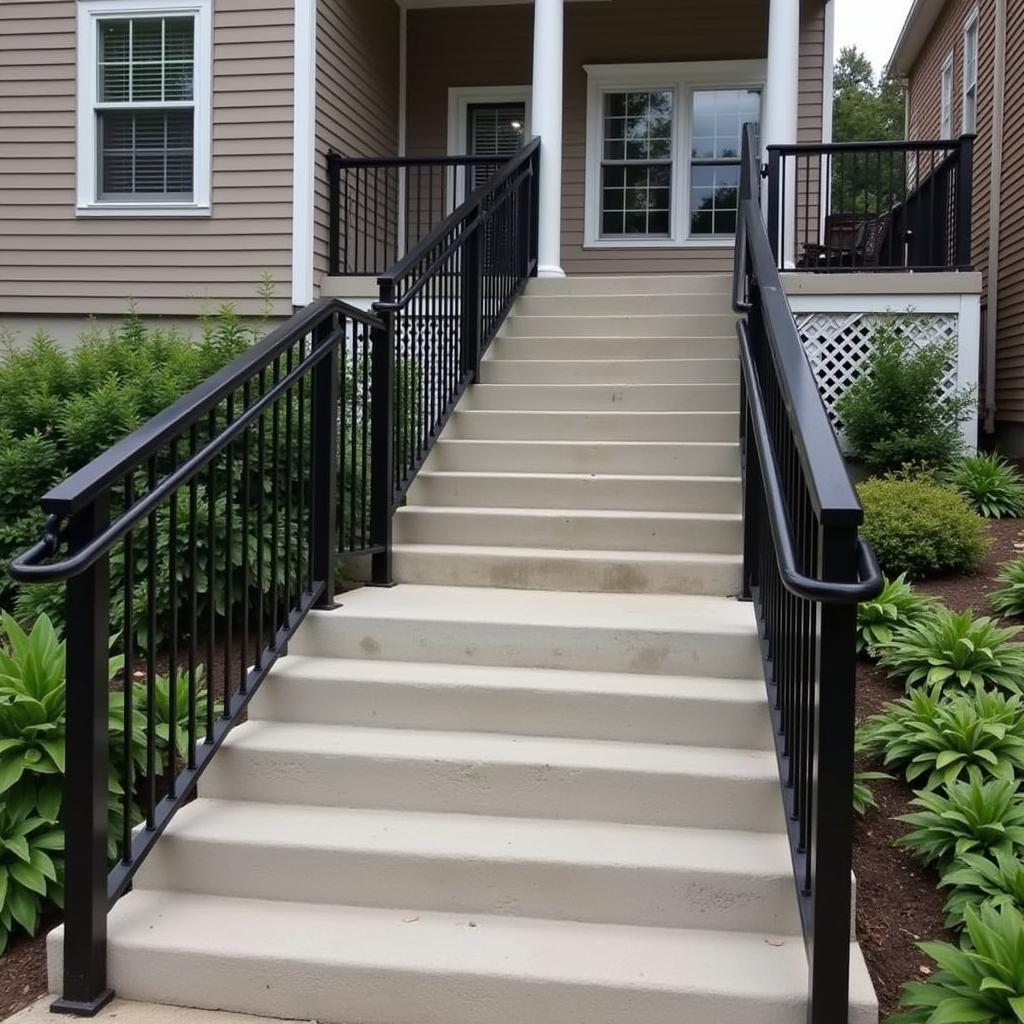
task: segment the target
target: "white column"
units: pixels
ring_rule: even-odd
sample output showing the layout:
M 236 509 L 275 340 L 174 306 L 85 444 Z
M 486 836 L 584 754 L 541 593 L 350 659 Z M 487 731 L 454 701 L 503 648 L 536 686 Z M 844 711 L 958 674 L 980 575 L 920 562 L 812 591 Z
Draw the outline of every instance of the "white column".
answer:
M 565 277 L 561 262 L 562 164 L 563 112 L 563 0 L 535 0 L 532 105 L 532 134 L 541 136 L 538 257 L 538 274 L 542 277 Z
M 763 146 L 796 144 L 798 136 L 800 10 L 800 0 L 770 0 L 766 92 L 764 109 Z M 790 215 L 785 222 L 785 248 L 784 257 L 787 266 L 795 266 L 795 199 L 796 195 L 795 162 L 791 161 L 788 169 L 786 194 L 783 198 Z

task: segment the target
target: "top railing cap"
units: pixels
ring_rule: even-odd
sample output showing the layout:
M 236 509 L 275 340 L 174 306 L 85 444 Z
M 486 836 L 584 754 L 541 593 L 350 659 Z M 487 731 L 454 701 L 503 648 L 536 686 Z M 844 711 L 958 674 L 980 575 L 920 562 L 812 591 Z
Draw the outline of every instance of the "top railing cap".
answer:
M 977 135 L 968 133 L 953 139 L 925 140 L 890 140 L 813 143 L 771 144 L 766 147 L 768 152 L 784 155 L 839 152 L 918 151 L 933 151 L 955 149 L 967 142 L 973 142 Z

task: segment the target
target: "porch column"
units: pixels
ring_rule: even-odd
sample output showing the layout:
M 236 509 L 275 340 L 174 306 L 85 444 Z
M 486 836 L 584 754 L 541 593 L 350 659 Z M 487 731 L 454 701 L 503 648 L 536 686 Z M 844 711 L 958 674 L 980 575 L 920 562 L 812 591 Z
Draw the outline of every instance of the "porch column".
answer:
M 800 27 L 800 0 L 769 0 L 769 22 L 765 104 L 764 109 L 763 145 L 790 145 L 798 142 L 799 61 Z M 782 197 L 788 216 L 786 220 L 784 260 L 787 266 L 795 266 L 795 211 L 796 179 L 791 167 L 787 179 L 786 195 Z
M 535 0 L 532 102 L 532 134 L 541 136 L 538 255 L 538 276 L 543 277 L 565 277 L 561 262 L 562 157 L 563 119 L 563 0 Z

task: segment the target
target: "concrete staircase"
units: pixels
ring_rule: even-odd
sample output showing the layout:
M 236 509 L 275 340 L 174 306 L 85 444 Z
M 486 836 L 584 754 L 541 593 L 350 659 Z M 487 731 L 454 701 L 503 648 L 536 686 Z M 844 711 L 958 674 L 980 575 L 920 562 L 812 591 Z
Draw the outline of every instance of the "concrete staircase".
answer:
M 807 967 L 751 606 L 729 599 L 739 586 L 736 368 L 725 277 L 534 281 L 485 363 L 483 382 L 468 393 L 399 514 L 396 564 L 401 586 L 347 593 L 336 611 L 312 613 L 204 778 L 199 799 L 181 811 L 110 918 L 110 981 L 125 998 L 353 1024 L 805 1024 Z M 876 1024 L 877 1006 L 856 944 L 851 1024 Z M 59 932 L 50 943 L 51 980 L 59 984 Z

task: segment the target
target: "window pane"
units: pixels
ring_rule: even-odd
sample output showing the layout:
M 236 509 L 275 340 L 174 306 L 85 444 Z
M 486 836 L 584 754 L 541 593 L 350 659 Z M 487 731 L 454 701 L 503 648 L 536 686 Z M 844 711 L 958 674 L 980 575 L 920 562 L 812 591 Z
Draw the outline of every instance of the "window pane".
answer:
M 131 19 L 102 19 L 99 24 L 99 84 L 98 95 L 101 102 L 133 103 L 188 102 L 194 98 L 194 19 L 190 17 L 165 18 L 155 17 L 140 17 Z
M 624 160 L 640 162 L 651 160 L 670 160 L 672 155 L 673 117 L 673 95 L 670 90 L 612 93 L 605 95 L 605 115 L 603 121 L 603 160 Z
M 750 123 L 760 125 L 760 93 L 756 90 L 700 90 L 695 93 L 693 99 L 693 124 L 694 128 L 692 154 L 695 159 L 739 159 L 741 149 L 743 124 Z
M 151 111 L 101 111 L 99 115 L 100 131 L 100 196 L 107 197 L 122 195 L 170 195 L 179 198 L 191 198 L 193 183 L 194 116 L 191 110 Z
M 735 232 L 740 167 L 733 164 L 714 166 L 694 167 L 691 182 L 691 235 L 729 235 Z

